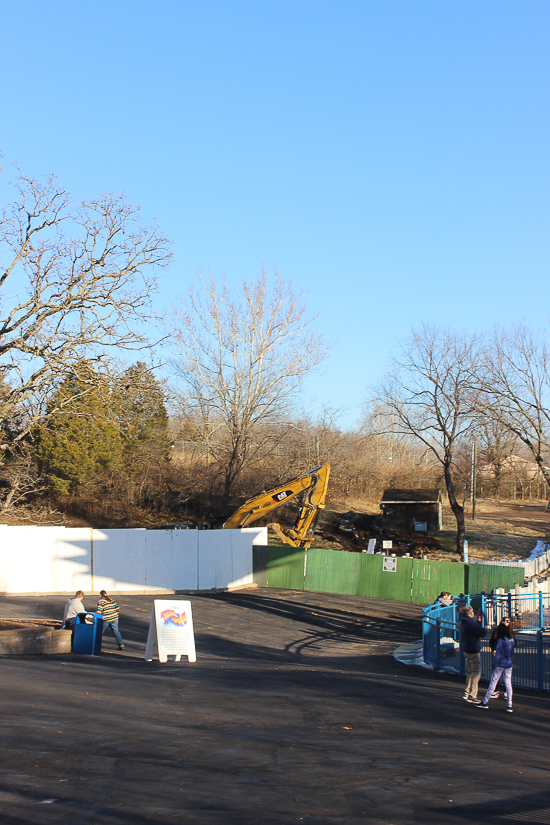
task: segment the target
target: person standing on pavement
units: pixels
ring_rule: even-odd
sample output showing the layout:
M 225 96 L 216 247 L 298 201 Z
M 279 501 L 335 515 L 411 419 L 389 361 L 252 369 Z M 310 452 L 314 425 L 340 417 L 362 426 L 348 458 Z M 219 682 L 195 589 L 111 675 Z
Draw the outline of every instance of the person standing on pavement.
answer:
M 463 698 L 467 701 L 474 704 L 481 704 L 481 700 L 477 698 L 478 690 L 478 686 L 481 674 L 481 659 L 480 655 L 482 638 L 487 636 L 487 630 L 478 622 L 474 618 L 474 611 L 471 606 L 467 606 L 463 609 L 460 621 L 460 629 L 462 649 L 467 665 L 467 675 L 465 692 Z
M 515 638 L 512 630 L 510 621 L 507 623 L 503 621 L 498 626 L 496 635 L 498 639 L 494 656 L 494 668 L 485 697 L 479 705 L 480 709 L 488 709 L 488 703 L 490 698 L 494 698 L 494 691 L 500 677 L 503 676 L 505 688 L 505 694 L 507 701 L 507 712 L 513 712 L 512 705 L 513 692 L 511 680 L 512 670 L 512 657 L 515 645 Z M 498 691 L 496 695 L 498 698 Z
M 120 651 L 124 649 L 124 645 L 122 637 L 119 630 L 118 623 L 120 613 L 118 604 L 108 596 L 105 590 L 99 592 L 101 597 L 97 605 L 97 612 L 101 613 L 103 617 L 103 636 L 109 627 L 114 635 Z
M 511 619 L 505 615 L 500 621 L 499 625 L 495 626 L 490 637 L 490 648 L 493 654 L 493 670 L 495 666 L 495 658 L 498 641 L 501 635 L 499 631 L 500 626 L 504 624 L 511 627 Z M 490 698 L 499 698 L 498 681 L 495 686 L 494 691 Z M 504 689 L 504 699 L 508 698 Z M 501 679 L 505 679 L 503 675 Z
M 67 600 L 64 611 L 62 628 L 73 629 L 76 623 L 76 618 L 78 614 L 86 612 L 83 602 L 84 595 L 83 591 L 78 590 L 73 598 Z

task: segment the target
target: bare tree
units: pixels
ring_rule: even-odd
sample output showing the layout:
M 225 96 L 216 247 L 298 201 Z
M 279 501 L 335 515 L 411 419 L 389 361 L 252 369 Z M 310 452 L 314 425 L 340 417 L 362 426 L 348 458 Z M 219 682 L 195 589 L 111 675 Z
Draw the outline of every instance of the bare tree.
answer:
M 174 367 L 183 384 L 186 405 L 207 446 L 209 458 L 214 462 L 223 481 L 223 494 L 227 499 L 235 481 L 245 468 L 250 468 L 274 451 L 284 431 L 279 424 L 295 416 L 302 379 L 320 364 L 328 351 L 319 334 L 311 330 L 312 319 L 308 317 L 303 296 L 275 273 L 271 287 L 266 272 L 262 272 L 253 282 L 243 281 L 241 298 L 233 298 L 225 281 L 219 284 L 213 276 L 201 280 L 198 291 L 191 288 L 187 298 L 172 314 L 172 331 L 177 347 Z
M 501 496 L 504 474 L 511 461 L 517 441 L 517 437 L 497 421 L 494 416 L 488 415 L 486 407 L 481 405 L 477 429 L 480 439 L 480 459 L 492 476 L 491 486 L 496 497 Z
M 32 445 L 22 442 L 19 446 L 15 454 L 8 463 L 3 473 L 2 483 L 2 500 L 0 506 L 0 512 L 4 513 L 25 501 L 30 494 L 35 495 L 46 490 L 46 486 L 40 478 L 38 474 Z
M 7 391 L 2 394 L 1 418 L 7 422 L 17 415 L 22 423 L 12 440 L 2 439 L 1 449 L 11 449 L 24 438 L 44 411 L 47 396 L 67 375 L 77 373 L 81 363 L 94 363 L 96 370 L 111 352 L 125 348 L 141 348 L 147 343 L 143 321 L 150 316 L 150 300 L 156 285 L 154 266 L 165 266 L 170 257 L 169 244 L 156 227 L 149 227 L 140 221 L 139 208 L 131 204 L 122 196 L 106 195 L 94 200 L 74 202 L 53 176 L 33 179 L 20 173 L 15 184 L 16 199 L 5 207 L 0 217 L 0 378 Z
M 455 455 L 462 439 L 470 432 L 474 424 L 477 407 L 477 394 L 473 386 L 478 363 L 478 340 L 446 330 L 424 325 L 417 330 L 413 330 L 409 339 L 402 347 L 401 356 L 395 359 L 393 371 L 387 380 L 381 395 L 390 415 L 397 420 L 399 432 L 414 436 L 428 448 L 442 467 L 450 505 L 457 521 L 457 552 L 461 554 L 465 535 L 464 507 L 459 503 L 455 486 Z
M 525 445 L 533 457 L 550 488 L 550 469 L 547 464 L 550 447 L 550 351 L 543 335 L 533 333 L 525 325 L 519 325 L 508 331 L 496 331 L 485 351 L 484 366 L 481 387 L 486 413 L 500 426 Z

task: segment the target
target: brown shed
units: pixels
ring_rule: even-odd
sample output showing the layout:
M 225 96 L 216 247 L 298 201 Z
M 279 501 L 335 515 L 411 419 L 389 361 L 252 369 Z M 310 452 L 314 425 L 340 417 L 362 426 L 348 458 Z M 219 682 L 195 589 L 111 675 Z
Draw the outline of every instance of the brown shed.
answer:
M 415 531 L 439 531 L 442 527 L 442 503 L 441 494 L 438 489 L 385 489 L 381 504 L 383 527 L 410 532 Z

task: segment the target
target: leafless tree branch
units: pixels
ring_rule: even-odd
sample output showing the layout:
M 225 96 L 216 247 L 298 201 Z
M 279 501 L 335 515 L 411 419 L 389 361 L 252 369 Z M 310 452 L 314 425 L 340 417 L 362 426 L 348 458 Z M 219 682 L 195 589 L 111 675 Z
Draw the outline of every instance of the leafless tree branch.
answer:
M 235 480 L 243 469 L 266 455 L 275 446 L 278 429 L 274 426 L 296 411 L 302 378 L 317 368 L 328 352 L 320 334 L 311 331 L 312 320 L 307 314 L 303 297 L 275 273 L 271 287 L 266 272 L 262 272 L 253 282 L 243 282 L 242 299 L 233 299 L 225 282 L 219 284 L 213 276 L 201 278 L 199 290 L 191 289 L 180 307 L 175 309 L 171 319 L 178 352 L 173 364 L 185 390 L 186 403 L 209 446 L 209 453 L 220 468 L 224 484 L 224 495 L 228 496 Z
M 53 176 L 32 178 L 20 172 L 15 183 L 16 199 L 4 208 L 0 217 L 0 377 L 7 389 L 2 398 L 2 418 L 6 419 L 24 409 L 25 425 L 17 438 L 23 438 L 43 410 L 40 399 L 86 359 L 97 368 L 119 349 L 138 349 L 147 345 L 145 322 L 151 318 L 151 297 L 156 289 L 156 269 L 167 264 L 171 255 L 168 240 L 155 228 L 141 222 L 139 209 L 123 197 L 109 193 L 97 199 L 75 203 Z
M 424 325 L 412 333 L 401 349 L 401 356 L 395 359 L 392 371 L 381 391 L 381 398 L 397 425 L 397 432 L 415 437 L 431 452 L 442 466 L 450 505 L 457 520 L 457 552 L 461 552 L 464 539 L 464 509 L 457 500 L 453 475 L 453 465 L 456 450 L 461 441 L 474 427 L 479 408 L 479 393 L 475 386 L 479 360 L 479 340 L 474 336 L 470 337 L 435 327 Z

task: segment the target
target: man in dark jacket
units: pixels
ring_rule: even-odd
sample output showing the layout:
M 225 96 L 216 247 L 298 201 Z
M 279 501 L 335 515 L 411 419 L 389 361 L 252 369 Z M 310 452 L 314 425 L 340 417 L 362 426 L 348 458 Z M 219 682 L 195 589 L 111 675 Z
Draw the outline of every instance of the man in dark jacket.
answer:
M 460 629 L 462 650 L 467 663 L 467 674 L 465 694 L 462 698 L 471 703 L 478 704 L 482 701 L 477 698 L 478 690 L 478 686 L 481 674 L 481 661 L 480 657 L 481 645 L 481 639 L 487 635 L 486 629 L 474 619 L 474 610 L 470 605 L 463 609 L 460 621 Z

